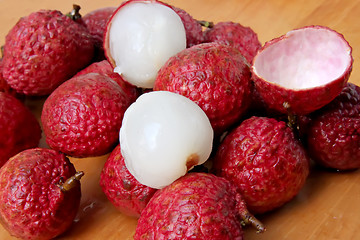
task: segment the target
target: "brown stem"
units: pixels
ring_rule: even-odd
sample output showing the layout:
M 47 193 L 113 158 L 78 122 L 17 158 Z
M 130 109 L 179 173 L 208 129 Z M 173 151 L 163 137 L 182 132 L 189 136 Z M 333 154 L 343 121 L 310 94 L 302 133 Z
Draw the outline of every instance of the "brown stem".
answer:
M 79 184 L 80 180 L 84 175 L 84 172 L 82 171 L 78 171 L 80 172 L 76 172 L 75 175 L 69 178 L 64 182 L 60 181 L 60 182 L 57 186 L 62 190 L 60 191 L 67 192 L 71 190 L 71 189 L 75 187 Z
M 76 21 L 80 19 L 81 19 L 82 16 L 81 15 L 79 11 L 80 11 L 81 7 L 79 5 L 75 4 L 73 4 L 73 8 L 72 11 L 67 14 L 65 14 L 73 20 Z
M 198 20 L 198 23 L 202 26 L 207 28 L 211 28 L 214 27 L 214 23 L 212 22 L 202 20 Z
M 242 220 L 242 225 L 251 225 L 255 228 L 257 229 L 257 233 L 261 233 L 265 231 L 266 229 L 263 223 L 253 216 L 250 212 L 246 211 L 241 214 Z

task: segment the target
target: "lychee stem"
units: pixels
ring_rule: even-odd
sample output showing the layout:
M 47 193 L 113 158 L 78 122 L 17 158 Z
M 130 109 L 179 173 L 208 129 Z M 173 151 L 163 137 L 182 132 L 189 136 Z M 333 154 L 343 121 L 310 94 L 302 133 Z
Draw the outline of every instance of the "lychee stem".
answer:
M 198 20 L 198 23 L 202 26 L 207 28 L 211 28 L 214 27 L 214 23 L 212 22 L 202 20 Z
M 67 14 L 65 14 L 73 20 L 76 21 L 82 17 L 79 11 L 80 11 L 81 7 L 79 5 L 75 4 L 73 4 L 73 8 L 72 11 Z
M 76 172 L 75 175 L 69 178 L 64 182 L 60 181 L 61 182 L 57 185 L 61 190 L 63 192 L 67 192 L 71 190 L 73 188 L 79 184 L 80 180 L 84 175 L 84 172 L 82 171 L 78 171 L 80 172 Z
M 291 108 L 289 103 L 288 102 L 284 102 L 283 105 L 285 109 L 286 109 L 288 113 L 287 112 L 288 123 L 287 121 L 287 126 L 291 128 L 295 135 L 298 136 L 299 129 L 299 125 L 297 115 L 296 115 L 291 112 Z

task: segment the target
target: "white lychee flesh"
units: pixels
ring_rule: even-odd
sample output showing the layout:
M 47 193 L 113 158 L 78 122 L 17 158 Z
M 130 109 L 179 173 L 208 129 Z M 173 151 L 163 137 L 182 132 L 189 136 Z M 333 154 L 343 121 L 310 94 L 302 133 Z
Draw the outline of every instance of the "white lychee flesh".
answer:
M 156 1 L 134 1 L 125 4 L 118 9 L 110 20 L 106 34 L 105 41 L 109 41 L 105 48 L 106 54 L 114 66 L 114 71 L 122 75 L 125 80 L 134 85 L 143 88 L 152 88 L 158 71 L 165 62 L 172 56 L 186 48 L 186 35 L 184 26 L 179 16 L 169 7 Z
M 206 161 L 211 153 L 213 141 L 213 131 L 209 119 L 200 107 L 195 103 L 189 99 L 181 95 L 166 91 L 156 91 L 142 94 L 125 112 L 120 133 L 120 141 L 121 151 L 128 169 L 133 176 L 141 183 L 150 187 L 160 189 L 170 184 L 180 177 L 186 174 L 189 169 Z
M 259 52 L 254 61 L 253 68 L 256 75 L 267 81 L 289 89 L 307 89 L 325 85 L 341 77 L 349 71 L 352 61 L 351 48 L 342 35 L 326 27 L 307 27 L 288 32 L 286 35 L 267 45 Z

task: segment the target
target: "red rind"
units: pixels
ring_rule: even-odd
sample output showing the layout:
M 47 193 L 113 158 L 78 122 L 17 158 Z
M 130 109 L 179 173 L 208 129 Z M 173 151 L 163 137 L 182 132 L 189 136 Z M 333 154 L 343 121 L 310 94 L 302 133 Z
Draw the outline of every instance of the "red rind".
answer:
M 261 96 L 268 108 L 285 114 L 289 113 L 301 115 L 306 115 L 324 106 L 333 100 L 341 91 L 346 84 L 352 71 L 353 60 L 352 55 L 352 48 L 346 41 L 343 35 L 327 27 L 321 26 L 309 26 L 297 29 L 296 29 L 283 36 L 274 39 L 265 43 L 263 47 L 259 51 L 255 58 L 251 69 L 252 73 L 252 77 L 257 91 Z M 350 61 L 347 68 L 341 76 L 326 84 L 320 86 L 304 89 L 290 89 L 268 81 L 260 76 L 258 76 L 255 67 L 255 63 L 257 58 L 262 52 L 265 49 L 269 46 L 286 39 L 288 35 L 294 31 L 301 30 L 306 28 L 321 29 L 326 29 L 334 32 L 347 43 L 349 51 Z M 285 103 L 289 108 L 284 107 Z

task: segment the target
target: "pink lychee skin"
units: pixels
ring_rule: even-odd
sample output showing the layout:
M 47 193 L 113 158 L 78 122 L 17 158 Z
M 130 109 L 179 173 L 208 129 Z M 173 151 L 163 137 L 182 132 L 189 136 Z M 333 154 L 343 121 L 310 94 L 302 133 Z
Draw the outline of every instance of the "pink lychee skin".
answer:
M 41 136 L 41 130 L 40 125 L 35 117 L 25 105 L 17 99 L 8 93 L 0 92 L 0 144 L 0 167 L 11 157 L 25 149 L 37 147 L 39 143 Z
M 341 91 L 346 84 L 352 71 L 353 59 L 352 56 L 348 68 L 344 71 L 343 75 L 333 81 L 322 86 L 305 89 L 288 89 L 269 82 L 256 75 L 254 64 L 251 69 L 252 73 L 252 80 L 254 81 L 256 89 L 269 109 L 285 114 L 289 113 L 299 115 L 306 115 L 314 111 L 319 109 L 332 101 Z M 258 52 L 254 59 L 265 49 L 269 46 L 285 39 L 288 36 L 284 35 L 282 37 L 276 38 L 265 43 L 263 47 Z M 306 26 L 301 29 L 312 28 L 324 28 L 333 31 L 335 31 L 323 26 Z M 351 56 L 352 49 L 349 44 L 349 53 Z M 343 38 L 345 38 L 340 33 L 336 33 Z M 289 106 L 285 108 L 284 104 Z
M 135 217 L 140 217 L 141 212 L 145 207 L 151 198 L 157 190 L 144 185 L 137 181 L 133 175 L 129 172 L 125 164 L 124 158 L 121 153 L 120 145 L 118 145 L 112 152 L 106 161 L 103 169 L 100 176 L 100 185 L 102 190 L 110 201 L 118 210 L 127 215 Z
M 109 77 L 95 73 L 90 73 L 75 77 L 67 81 L 57 88 L 46 100 L 43 107 L 41 118 L 47 144 L 54 149 L 75 157 L 82 157 L 97 156 L 105 154 L 109 152 L 115 147 L 118 142 L 120 128 L 125 110 L 132 102 L 122 90 L 118 84 Z
M 183 9 L 173 6 L 172 5 L 172 9 L 176 12 L 183 22 L 186 34 L 186 46 L 189 47 L 202 43 L 204 38 L 201 24 L 195 19 L 187 12 Z
M 313 160 L 323 166 L 339 170 L 350 170 L 360 168 L 360 87 L 352 83 L 348 83 L 337 97 L 328 105 L 310 115 L 311 120 L 306 129 L 307 135 L 307 148 Z
M 295 137 L 291 129 L 287 127 L 285 122 L 279 121 L 272 118 L 260 117 L 253 116 L 245 120 L 236 128 L 231 131 L 224 139 L 214 157 L 212 170 L 215 174 L 226 178 L 237 186 L 245 201 L 250 212 L 257 214 L 264 213 L 282 206 L 296 196 L 304 184 L 309 173 L 309 159 L 303 147 Z
M 184 50 L 170 58 L 159 71 L 153 87 L 154 91 L 163 90 L 174 92 L 182 95 L 190 99 L 199 105 L 208 117 L 216 135 L 220 135 L 238 121 L 244 114 L 249 106 L 250 84 L 250 70 L 243 57 L 238 50 L 232 47 L 215 42 L 199 44 Z
M 78 76 L 89 73 L 99 73 L 99 74 L 107 76 L 111 78 L 120 86 L 124 93 L 128 98 L 131 102 L 135 101 L 140 94 L 141 94 L 141 90 L 135 86 L 127 82 L 117 73 L 113 71 L 113 68 L 107 60 L 103 60 L 101 61 L 92 63 L 87 67 L 77 73 L 75 76 Z
M 78 71 L 90 63 L 94 54 L 94 44 L 93 39 L 87 30 L 82 24 L 78 24 L 65 15 L 58 11 L 52 10 L 40 10 L 20 19 L 14 27 L 9 32 L 6 37 L 4 48 L 3 67 L 3 74 L 4 78 L 10 86 L 18 92 L 27 95 L 48 95 L 58 86 L 72 76 Z
M 239 214 L 245 207 L 240 195 L 236 191 L 235 187 L 228 181 L 224 179 L 211 174 L 203 173 L 189 173 L 164 188 L 157 191 L 143 211 L 139 219 L 134 238 L 135 240 L 142 239 L 154 240 L 177 239 L 231 240 L 235 239 L 239 240 L 243 239 L 243 231 L 240 222 Z
M 92 36 L 93 36 L 95 41 L 95 45 L 97 52 L 95 57 L 98 61 L 101 60 L 105 59 L 103 47 L 103 42 L 104 34 L 107 24 L 108 21 L 114 12 L 117 8 L 118 7 L 106 7 L 102 8 L 96 9 L 90 12 L 83 16 L 82 20 Z
M 250 65 L 253 59 L 257 52 L 262 46 L 258 38 L 256 33 L 249 27 L 244 26 L 239 23 L 227 21 L 228 22 L 220 22 L 216 23 L 213 27 L 207 29 L 204 33 L 204 42 L 213 42 L 215 41 L 232 46 L 238 49 L 243 55 L 247 60 Z
M 42 240 L 51 239 L 59 235 L 69 228 L 78 211 L 81 196 L 80 185 L 73 187 L 70 191 L 66 192 L 61 191 L 58 185 L 75 174 L 75 168 L 65 155 L 49 149 L 36 148 L 23 151 L 11 158 L 0 170 L 0 211 L 0 222 L 11 235 L 22 239 L 35 240 Z

